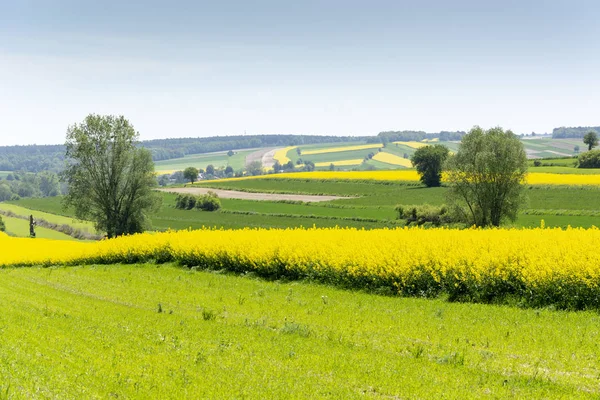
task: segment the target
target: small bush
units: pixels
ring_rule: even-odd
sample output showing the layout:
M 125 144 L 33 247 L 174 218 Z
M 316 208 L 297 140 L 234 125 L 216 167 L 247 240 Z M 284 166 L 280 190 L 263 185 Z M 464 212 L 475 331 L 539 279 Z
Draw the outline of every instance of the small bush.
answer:
M 539 160 L 534 160 L 533 165 L 536 167 L 538 167 L 542 165 L 542 162 Z
M 578 160 L 578 168 L 600 168 L 600 150 L 592 150 L 586 152 L 579 155 Z
M 196 208 L 205 211 L 215 211 L 221 208 L 221 203 L 219 198 L 217 194 L 211 191 L 206 194 L 198 197 L 195 206 Z
M 5 225 L 1 216 L 0 217 L 0 231 L 3 232 L 5 231 Z
M 425 205 L 397 205 L 395 209 L 398 214 L 397 218 L 405 220 L 407 225 L 428 226 L 436 226 L 460 223 L 464 223 L 465 222 L 460 213 L 456 212 L 445 205 L 439 206 Z

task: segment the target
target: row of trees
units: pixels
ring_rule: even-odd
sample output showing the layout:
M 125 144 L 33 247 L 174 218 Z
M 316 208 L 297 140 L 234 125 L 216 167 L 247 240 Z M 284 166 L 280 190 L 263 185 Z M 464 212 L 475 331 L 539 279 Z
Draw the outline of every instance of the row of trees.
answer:
M 0 201 L 17 200 L 20 198 L 33 197 L 51 197 L 66 193 L 67 189 L 65 184 L 61 185 L 58 175 L 49 171 L 45 171 L 40 173 L 33 173 L 17 172 L 8 174 L 5 179 L 0 178 Z
M 527 171 L 527 159 L 523 145 L 517 136 L 509 130 L 505 132 L 499 127 L 485 130 L 477 126 L 463 137 L 457 153 L 450 156 L 448 149 L 443 145 L 426 146 L 415 151 L 411 160 L 424 184 L 430 187 L 441 186 L 442 173 L 446 173 L 446 179 L 449 186 L 448 201 L 455 212 L 471 223 L 477 226 L 499 226 L 504 219 L 514 220 L 520 207 L 524 200 L 523 184 Z

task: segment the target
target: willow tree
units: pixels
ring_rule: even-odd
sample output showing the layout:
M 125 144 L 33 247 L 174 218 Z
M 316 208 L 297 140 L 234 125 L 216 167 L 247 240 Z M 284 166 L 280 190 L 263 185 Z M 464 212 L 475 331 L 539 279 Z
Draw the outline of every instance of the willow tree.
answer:
M 69 190 L 64 199 L 64 207 L 73 207 L 76 217 L 93 221 L 98 230 L 106 232 L 109 237 L 140 232 L 150 227 L 149 214 L 157 208 L 161 200 L 152 188 L 157 184 L 154 175 L 154 166 L 150 152 L 146 149 L 136 146 L 139 136 L 127 119 L 122 116 L 103 116 L 91 114 L 81 123 L 70 126 L 67 131 L 66 140 L 66 167 L 61 177 L 68 183 Z
M 446 166 L 447 177 L 449 185 L 449 196 L 451 203 L 457 206 L 474 225 L 481 226 L 499 226 L 504 219 L 515 220 L 519 209 L 525 199 L 523 183 L 527 172 L 527 159 L 523 145 L 517 136 L 509 130 L 505 132 L 499 127 L 486 130 L 476 126 L 468 134 L 463 137 L 456 154 L 450 157 Z

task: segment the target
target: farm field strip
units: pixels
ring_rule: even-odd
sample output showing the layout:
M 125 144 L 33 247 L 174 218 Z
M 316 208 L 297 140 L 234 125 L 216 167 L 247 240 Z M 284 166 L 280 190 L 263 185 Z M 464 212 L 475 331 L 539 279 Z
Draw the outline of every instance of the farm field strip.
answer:
M 411 228 L 362 230 L 350 229 L 312 229 L 265 230 L 261 229 L 185 231 L 135 235 L 88 244 L 38 239 L 35 243 L 37 252 L 26 252 L 32 241 L 0 235 L 0 245 L 7 250 L 0 253 L 0 265 L 106 264 L 127 262 L 174 261 L 184 265 L 197 265 L 217 269 L 225 268 L 238 273 L 252 272 L 278 278 L 294 278 L 309 277 L 361 289 L 384 287 L 392 293 L 435 296 L 444 293 L 453 299 L 488 302 L 502 302 L 508 298 L 533 306 L 552 306 L 571 309 L 600 308 L 600 300 L 596 294 L 600 286 L 600 256 L 593 245 L 600 240 L 600 229 L 468 229 L 464 230 Z
M 408 168 L 412 168 L 413 166 L 410 160 L 384 151 L 375 154 L 373 157 L 374 160 L 389 164 L 402 166 Z
M 76 229 L 79 229 L 85 232 L 94 233 L 95 229 L 93 222 L 76 220 L 73 218 L 27 208 L 13 204 L 0 202 L 0 211 L 11 212 L 19 216 L 27 217 L 33 214 L 35 219 L 43 219 L 51 223 L 59 225 L 68 225 Z
M 158 161 L 155 162 L 155 169 L 157 174 L 161 174 L 172 173 L 176 171 L 181 171 L 190 166 L 198 168 L 206 169 L 207 165 L 212 164 L 215 168 L 231 165 L 235 170 L 243 168 L 246 155 L 250 154 L 253 150 L 241 150 L 236 152 L 233 156 L 229 157 L 226 152 L 186 155 L 185 157 Z
M 36 239 L 29 239 L 30 234 L 29 229 L 29 221 L 20 218 L 10 217 L 4 215 L 0 215 L 5 224 L 6 232 L 12 235 L 23 238 L 28 238 L 29 241 L 28 248 L 23 248 L 22 251 L 27 252 L 35 251 L 37 242 L 35 240 L 45 239 L 64 240 L 74 241 L 75 239 L 68 235 L 54 230 L 42 227 L 35 227 Z M 2 246 L 2 251 L 6 251 Z
M 335 166 L 343 166 L 358 165 L 360 164 L 365 160 L 361 158 L 362 159 L 357 159 L 343 160 L 327 162 L 316 162 L 315 165 L 317 167 L 326 167 L 331 165 L 332 164 Z
M 242 398 L 364 398 L 365 394 L 377 397 L 442 398 L 451 393 L 458 398 L 472 399 L 490 396 L 500 398 L 598 397 L 598 315 L 590 312 L 571 313 L 466 304 L 453 304 L 439 300 L 403 299 L 335 289 L 317 284 L 268 282 L 259 279 L 210 273 L 170 266 L 142 265 L 92 266 L 94 267 L 0 269 L 0 296 L 2 336 L 0 342 L 0 392 L 8 397 L 87 398 Z
M 337 147 L 327 148 L 315 150 L 303 150 L 301 155 L 312 155 L 330 153 L 335 153 L 339 152 L 352 151 L 372 149 L 378 149 L 384 146 L 381 144 L 366 144 L 364 145 L 354 145 L 341 147 Z
M 394 141 L 393 144 L 397 144 L 407 146 L 411 148 L 416 149 L 430 145 L 428 143 L 412 141 Z
M 296 148 L 298 146 L 290 146 L 276 150 L 274 154 L 273 159 L 277 161 L 282 165 L 287 164 L 290 160 L 290 159 L 287 155 L 288 152 Z
M 411 181 L 415 182 L 419 180 L 419 174 L 414 170 L 387 170 L 383 171 L 319 171 L 262 175 L 250 177 L 236 178 L 198 182 L 200 185 L 204 183 L 212 184 L 220 182 L 230 182 L 244 180 L 269 179 L 287 179 L 310 180 L 362 180 L 385 181 Z M 534 185 L 543 185 L 596 186 L 600 185 L 600 174 L 586 174 L 546 173 L 530 172 L 527 176 L 527 184 Z

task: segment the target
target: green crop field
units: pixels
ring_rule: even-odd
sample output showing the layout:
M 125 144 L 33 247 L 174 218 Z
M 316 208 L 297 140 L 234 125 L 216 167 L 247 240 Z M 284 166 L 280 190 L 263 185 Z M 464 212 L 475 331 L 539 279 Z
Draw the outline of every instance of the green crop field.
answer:
M 44 219 L 48 222 L 59 225 L 69 225 L 75 229 L 79 229 L 85 232 L 91 233 L 95 233 L 95 228 L 93 222 L 86 221 L 74 220 L 73 217 L 66 217 L 55 213 L 39 211 L 36 209 L 32 209 L 17 205 L 22 203 L 18 200 L 16 204 L 0 203 L 0 211 L 11 212 L 18 216 L 26 216 L 33 215 L 36 220 Z M 49 198 L 32 199 L 23 200 L 29 202 L 26 200 L 43 202 L 49 200 Z M 58 198 L 52 198 L 53 203 Z
M 91 266 L 92 267 L 1 269 L 0 290 L 0 377 L 0 392 L 4 398 L 448 398 L 597 398 L 600 394 L 597 380 L 600 374 L 598 314 L 593 312 L 562 312 L 483 305 L 449 303 L 442 300 L 387 297 L 299 282 L 268 282 L 260 279 L 191 270 L 175 266 L 137 265 Z
M 217 188 L 259 192 L 343 195 L 348 198 L 319 203 L 303 204 L 269 201 L 255 201 L 232 199 L 221 199 L 222 211 L 213 213 L 194 210 L 179 210 L 174 208 L 175 195 L 162 192 L 163 203 L 158 213 L 152 217 L 154 229 L 182 229 L 208 227 L 241 228 L 246 227 L 309 227 L 314 225 L 318 227 L 343 226 L 373 228 L 391 226 L 396 226 L 394 207 L 398 204 L 410 205 L 421 204 L 441 205 L 446 202 L 447 187 L 426 188 L 416 183 L 403 183 L 347 181 L 310 181 L 275 179 L 257 179 L 236 181 L 204 182 L 199 185 Z M 600 188 L 593 187 L 543 186 L 530 186 L 527 191 L 528 201 L 513 226 L 538 227 L 543 219 L 548 227 L 579 226 L 583 227 L 600 226 Z M 28 209 L 63 215 L 72 221 L 72 212 L 61 208 L 60 197 L 39 199 L 23 199 L 12 203 Z M 7 206 L 1 203 L 0 208 Z
M 245 157 L 255 150 L 241 150 L 236 152 L 233 156 L 229 157 L 226 152 L 222 152 L 206 154 L 200 154 L 188 155 L 182 158 L 179 158 L 155 162 L 155 170 L 160 174 L 161 172 L 183 170 L 188 167 L 195 167 L 201 169 L 206 169 L 207 165 L 212 164 L 215 168 L 220 167 L 225 167 L 230 164 L 234 170 L 239 170 L 244 168 L 245 164 Z
M 30 237 L 29 224 L 29 220 L 1 215 L 0 215 L 4 221 L 7 234 L 18 237 Z M 36 238 L 63 240 L 75 240 L 70 236 L 60 232 L 42 227 L 35 227 Z M 35 246 L 33 241 L 31 246 Z

